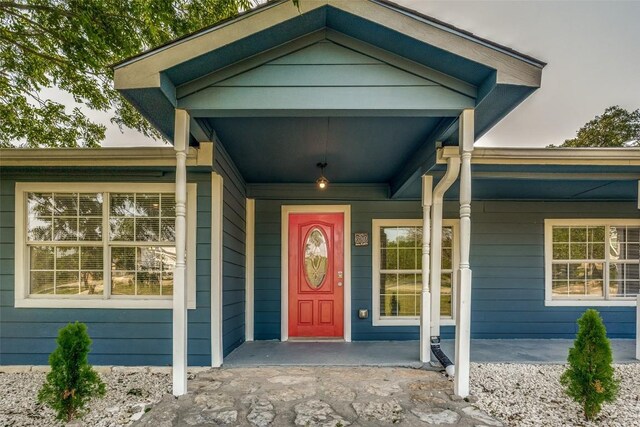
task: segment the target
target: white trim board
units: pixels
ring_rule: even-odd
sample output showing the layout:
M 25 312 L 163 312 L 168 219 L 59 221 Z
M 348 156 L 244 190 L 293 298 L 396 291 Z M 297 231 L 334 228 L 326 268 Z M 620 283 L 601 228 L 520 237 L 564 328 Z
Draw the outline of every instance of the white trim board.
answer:
M 281 341 L 289 341 L 288 328 L 288 248 L 289 214 L 294 213 L 344 213 L 344 285 L 343 289 L 344 295 L 344 342 L 351 342 L 351 205 L 282 205 L 281 210 Z
M 609 235 L 605 229 L 605 257 L 603 270 L 604 292 L 604 297 L 565 298 L 553 297 L 552 290 L 553 241 L 552 230 L 554 226 L 574 227 L 591 226 L 640 226 L 640 219 L 608 218 L 604 218 L 574 219 L 568 218 L 566 219 L 545 219 L 544 224 L 544 267 L 545 275 L 544 279 L 545 287 L 545 306 L 587 307 L 590 306 L 635 306 L 636 302 L 635 298 L 609 298 L 609 270 L 610 256 L 608 248 L 609 246 Z
M 28 247 L 26 240 L 26 192 L 55 192 L 64 193 L 83 192 L 106 193 L 131 193 L 158 192 L 175 193 L 174 183 L 130 183 L 118 182 L 114 183 L 60 182 L 17 182 L 15 186 L 15 231 L 14 252 L 15 278 L 14 282 L 15 290 L 14 307 L 19 308 L 78 308 L 101 309 L 170 309 L 174 306 L 172 297 L 138 297 L 110 296 L 110 287 L 106 287 L 102 296 L 86 296 L 70 295 L 66 296 L 36 295 L 29 295 L 28 271 L 29 267 Z M 187 183 L 187 265 L 187 285 L 188 309 L 196 309 L 196 233 L 197 211 L 197 183 Z M 103 268 L 105 282 L 110 283 L 109 255 L 111 244 L 108 240 L 107 224 L 108 200 L 103 203 L 103 239 L 102 244 L 105 249 Z
M 246 228 L 245 251 L 245 341 L 254 341 L 254 285 L 255 245 L 255 199 L 246 198 Z
M 222 177 L 216 173 L 211 173 L 211 180 L 211 282 L 211 352 L 212 356 L 211 367 L 220 367 L 223 362 L 224 351 L 223 342 L 223 207 L 224 209 L 223 201 L 224 185 Z
M 420 316 L 413 317 L 381 318 L 380 313 L 380 287 L 379 268 L 377 268 L 380 262 L 380 239 L 379 228 L 385 226 L 414 226 L 422 228 L 423 224 L 423 219 L 372 219 L 372 242 L 371 246 L 372 276 L 372 310 L 371 317 L 373 326 L 420 326 Z M 459 232 L 459 219 L 443 219 L 442 224 L 443 227 L 451 227 L 453 230 L 453 254 L 452 305 L 452 317 L 440 317 L 440 326 L 455 326 L 455 317 L 456 289 L 455 285 L 459 267 L 459 245 L 457 244 Z
M 176 160 L 174 147 L 127 147 L 121 148 L 106 147 L 97 149 L 81 148 L 19 149 L 10 148 L 6 149 L 0 149 L 0 167 L 20 167 L 31 166 L 54 167 L 98 167 L 103 166 L 126 167 L 155 166 L 176 166 Z M 190 147 L 187 152 L 187 166 L 213 166 L 213 142 L 201 142 L 198 148 Z

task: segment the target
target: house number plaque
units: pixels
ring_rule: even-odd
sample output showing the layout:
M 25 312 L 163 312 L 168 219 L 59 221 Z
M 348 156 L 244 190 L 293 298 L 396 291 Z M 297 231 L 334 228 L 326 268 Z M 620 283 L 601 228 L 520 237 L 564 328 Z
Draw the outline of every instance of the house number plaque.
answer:
M 360 233 L 356 232 L 358 233 L 354 233 L 354 243 L 356 247 L 364 246 L 368 246 L 369 244 L 369 238 L 368 233 Z

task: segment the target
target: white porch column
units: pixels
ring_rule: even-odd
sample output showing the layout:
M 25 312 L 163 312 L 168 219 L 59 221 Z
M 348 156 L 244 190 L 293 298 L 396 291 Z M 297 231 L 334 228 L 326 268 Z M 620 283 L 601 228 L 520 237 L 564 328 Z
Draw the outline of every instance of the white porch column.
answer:
M 460 158 L 456 156 L 447 159 L 447 169 L 444 176 L 438 183 L 433 191 L 432 219 L 431 242 L 430 279 L 431 301 L 431 320 L 430 337 L 440 336 L 441 282 L 442 247 L 443 198 L 446 192 L 458 177 L 460 166 Z M 431 353 L 431 362 L 435 364 L 440 363 L 435 356 Z
M 459 133 L 459 143 L 461 158 L 460 191 L 460 264 L 458 279 L 458 293 L 456 317 L 455 356 L 456 374 L 454 380 L 454 393 L 463 398 L 468 396 L 470 389 L 469 380 L 470 358 L 471 293 L 472 274 L 469 261 L 470 255 L 471 220 L 471 159 L 474 141 L 474 109 L 467 109 L 460 114 Z
M 430 361 L 430 297 L 429 286 L 430 246 L 430 229 L 432 197 L 432 186 L 433 180 L 432 176 L 422 175 L 422 197 L 423 219 L 423 231 L 422 236 L 423 240 L 422 253 L 422 285 L 421 300 L 420 323 L 420 360 L 423 364 Z
M 186 278 L 186 264 L 185 260 L 186 248 L 186 208 L 187 194 L 186 163 L 189 140 L 189 114 L 186 110 L 175 109 L 175 118 L 174 148 L 176 153 L 176 185 L 175 192 L 176 210 L 175 229 L 176 265 L 174 270 L 173 285 L 173 395 L 178 396 L 187 394 L 187 301 Z

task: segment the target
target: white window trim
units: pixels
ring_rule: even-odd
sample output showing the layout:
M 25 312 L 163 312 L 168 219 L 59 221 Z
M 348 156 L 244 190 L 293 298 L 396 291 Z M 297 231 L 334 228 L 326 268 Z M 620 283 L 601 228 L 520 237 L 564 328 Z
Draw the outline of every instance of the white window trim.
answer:
M 60 183 L 17 182 L 15 190 L 15 294 L 14 307 L 19 308 L 78 308 L 101 309 L 171 309 L 173 305 L 172 297 L 140 297 L 130 298 L 121 296 L 111 298 L 106 290 L 102 296 L 29 296 L 29 259 L 26 241 L 26 193 L 33 192 L 111 192 L 175 192 L 175 185 L 171 183 L 94 183 L 64 182 Z M 196 232 L 197 210 L 197 183 L 187 184 L 187 275 L 188 309 L 196 309 Z M 110 268 L 104 263 L 105 283 L 110 279 Z M 105 251 L 105 258 L 109 255 Z
M 379 231 L 381 227 L 390 226 L 412 226 L 423 227 L 423 219 L 372 219 L 372 309 L 373 313 L 372 318 L 372 322 L 373 326 L 419 326 L 420 322 L 419 316 L 411 317 L 393 318 L 380 316 L 380 275 L 379 271 L 380 259 L 380 235 Z M 455 219 L 443 219 L 442 224 L 443 227 L 452 227 L 453 231 L 454 250 L 453 253 L 453 281 L 452 285 L 456 284 L 457 271 L 459 268 L 459 247 L 456 245 L 459 225 L 459 220 Z M 451 317 L 441 317 L 440 326 L 455 326 L 455 312 L 453 312 Z M 452 303 L 454 311 L 456 297 L 455 290 L 455 286 L 453 286 L 452 292 Z
M 636 298 L 627 298 L 605 299 L 600 297 L 568 298 L 553 298 L 552 289 L 552 276 L 553 244 L 552 227 L 558 226 L 640 226 L 640 219 L 602 218 L 596 219 L 545 219 L 544 226 L 545 277 L 545 306 L 585 307 L 594 306 L 636 306 Z M 609 284 L 608 267 L 604 267 L 604 277 L 605 295 Z M 609 263 L 608 236 L 606 236 L 605 247 L 605 264 Z

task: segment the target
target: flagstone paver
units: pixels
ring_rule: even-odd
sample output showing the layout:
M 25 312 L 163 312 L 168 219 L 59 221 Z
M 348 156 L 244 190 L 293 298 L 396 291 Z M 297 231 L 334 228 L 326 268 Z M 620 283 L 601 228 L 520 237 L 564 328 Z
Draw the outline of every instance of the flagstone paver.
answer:
M 314 426 L 329 427 L 402 425 L 413 426 L 446 425 L 472 426 L 479 425 L 502 425 L 498 421 L 473 406 L 468 400 L 454 399 L 452 382 L 438 372 L 408 368 L 370 367 L 270 367 L 254 368 L 213 369 L 198 373 L 189 383 L 189 395 L 178 398 L 167 396 L 133 425 L 153 427 L 222 425 L 267 427 L 272 426 Z

